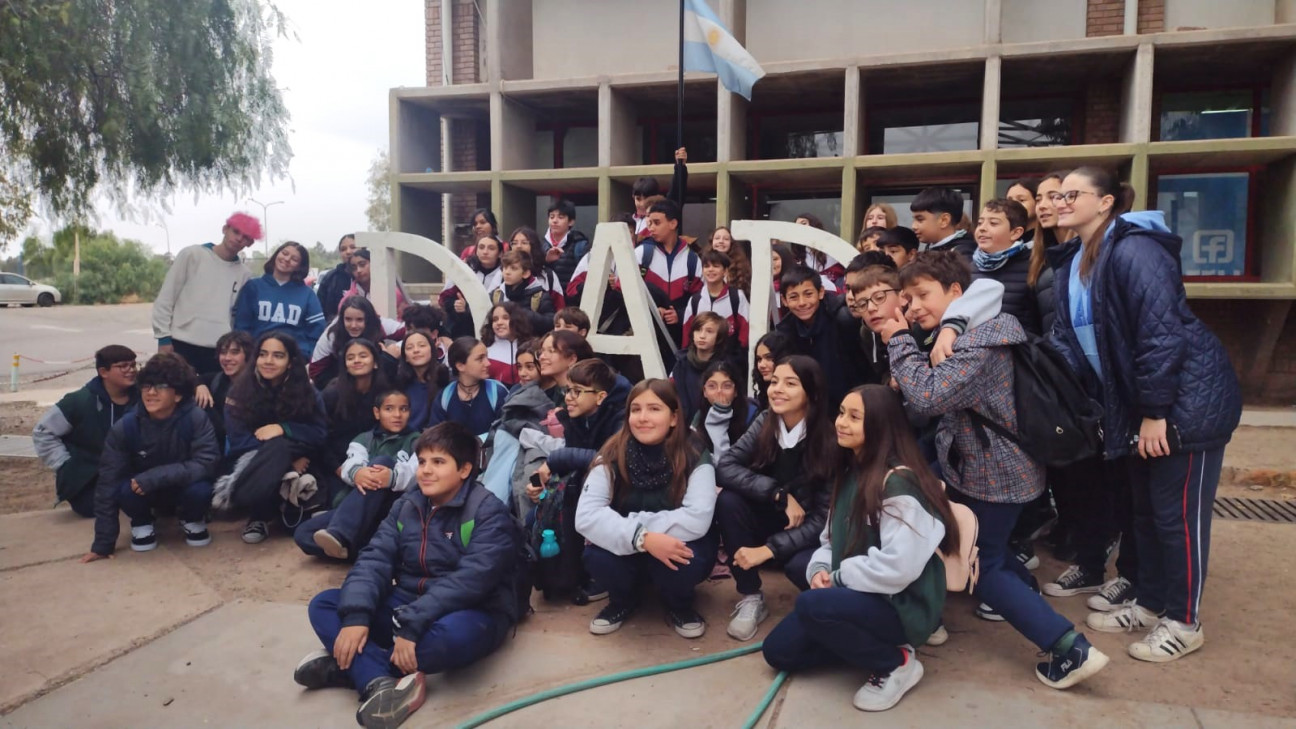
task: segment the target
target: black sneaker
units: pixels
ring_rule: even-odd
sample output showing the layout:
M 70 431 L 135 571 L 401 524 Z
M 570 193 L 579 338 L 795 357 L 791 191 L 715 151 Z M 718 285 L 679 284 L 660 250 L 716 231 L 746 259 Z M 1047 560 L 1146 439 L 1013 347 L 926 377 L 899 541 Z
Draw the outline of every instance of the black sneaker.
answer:
M 211 542 L 211 538 L 205 522 L 182 522 L 182 527 L 187 545 L 191 547 L 200 547 L 209 545 Z
M 1082 634 L 1077 636 L 1071 649 L 1064 655 L 1049 654 L 1049 661 L 1037 664 L 1036 677 L 1047 686 L 1057 689 L 1066 689 L 1086 679 L 1095 674 L 1107 665 L 1109 658 L 1099 650 L 1091 645 L 1085 636 Z
M 1133 584 L 1126 578 L 1119 576 L 1103 584 L 1097 594 L 1088 598 L 1087 604 L 1090 609 L 1101 612 L 1110 612 L 1118 609 L 1135 598 L 1135 592 Z
M 700 637 L 705 633 L 706 624 L 703 618 L 692 608 L 673 610 L 667 610 L 667 621 L 681 637 L 693 639 Z
M 242 540 L 248 544 L 258 544 L 265 541 L 268 537 L 269 533 L 269 526 L 266 521 L 256 520 L 249 520 L 242 533 Z
M 1042 589 L 1045 595 L 1057 597 L 1066 597 L 1084 593 L 1097 593 L 1103 588 L 1103 575 L 1091 573 L 1078 565 L 1072 565 L 1053 581 L 1044 585 Z
M 595 581 L 591 580 L 588 584 L 578 590 L 572 599 L 574 605 L 582 606 L 609 598 L 609 592 L 603 588 Z
M 1032 570 L 1037 569 L 1040 565 L 1040 561 L 1035 552 L 1033 544 L 1028 541 L 1024 541 L 1011 545 L 1017 560 L 1028 570 Z
M 589 626 L 590 633 L 597 635 L 604 635 L 616 632 L 633 612 L 633 608 L 627 607 L 622 607 L 609 603 L 594 617 Z
M 156 548 L 158 544 L 154 524 L 149 524 L 137 527 L 131 527 L 131 550 L 139 552 L 150 551 Z
M 329 651 L 321 649 L 309 654 L 300 661 L 294 672 L 294 681 L 307 689 L 336 688 L 352 688 L 352 682 L 346 672 L 341 669 L 333 655 Z
M 365 689 L 356 716 L 357 722 L 367 729 L 393 729 L 402 723 L 423 704 L 426 697 L 426 687 L 424 676 L 420 671 L 398 679 L 387 676 L 374 679 Z

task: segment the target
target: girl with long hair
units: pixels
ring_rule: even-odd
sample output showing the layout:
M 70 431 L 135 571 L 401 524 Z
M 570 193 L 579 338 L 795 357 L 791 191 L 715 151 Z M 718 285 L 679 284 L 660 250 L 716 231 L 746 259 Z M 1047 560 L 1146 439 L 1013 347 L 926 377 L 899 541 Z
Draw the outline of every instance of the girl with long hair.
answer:
M 228 447 L 227 462 L 234 462 L 233 471 L 217 481 L 214 503 L 231 504 L 248 510 L 249 518 L 242 537 L 247 544 L 264 542 L 269 533 L 269 522 L 275 518 L 281 504 L 280 483 L 287 472 L 303 473 L 327 436 L 327 424 L 322 400 L 307 376 L 305 360 L 293 335 L 282 331 L 270 331 L 260 336 L 254 345 L 255 363 L 239 376 L 226 400 L 225 413 Z
M 681 637 L 696 638 L 703 635 L 707 624 L 694 608 L 695 589 L 713 570 L 717 546 L 710 533 L 716 497 L 714 468 L 692 446 L 673 385 L 664 379 L 647 379 L 631 389 L 623 428 L 600 449 L 580 496 L 575 519 L 577 531 L 589 541 L 582 558 L 591 577 L 609 592 L 609 602 L 590 623 L 590 632 L 599 635 L 616 632 L 637 607 L 639 588 L 651 581 L 664 603 L 668 622 Z
M 1023 177 L 1015 181 L 1004 194 L 1004 198 L 1018 202 L 1026 210 L 1028 217 L 1024 233 L 1020 240 L 1025 244 L 1030 244 L 1034 238 L 1035 231 L 1037 227 L 1036 203 L 1039 184 L 1042 179 L 1035 177 Z
M 322 390 L 337 376 L 339 369 L 339 359 L 344 346 L 354 339 L 362 338 L 381 346 L 388 340 L 396 338 L 401 328 L 401 323 L 391 319 L 380 317 L 371 303 L 365 297 L 352 295 L 343 299 L 339 307 L 339 314 L 316 343 L 308 368 L 308 372 L 317 389 Z M 394 342 L 383 347 L 379 365 L 390 375 L 394 373 L 399 345 Z
M 742 241 L 735 241 L 729 228 L 725 226 L 719 226 L 710 233 L 706 240 L 706 248 L 726 254 L 730 260 L 730 265 L 726 272 L 725 281 L 727 285 L 740 290 L 749 296 L 751 291 L 751 265 L 750 256 Z
M 717 520 L 725 547 L 733 556 L 731 569 L 739 596 L 727 633 L 738 640 L 750 640 L 768 614 L 761 589 L 760 565 L 773 561 L 783 566 L 786 576 L 801 590 L 807 589 L 806 569 L 828 515 L 829 500 L 826 486 L 831 480 L 836 462 L 836 448 L 825 403 L 829 401 L 823 371 L 815 360 L 803 355 L 792 355 L 780 361 L 773 372 L 768 391 L 770 408 L 759 415 L 748 430 L 717 462 L 717 483 L 722 489 L 716 505 Z
M 765 410 L 768 406 L 767 389 L 775 367 L 777 363 L 792 353 L 792 342 L 788 336 L 779 331 L 769 331 L 758 340 L 755 350 L 755 360 L 752 371 L 753 395 L 758 410 Z
M 568 382 L 567 373 L 576 362 L 595 357 L 592 348 L 583 336 L 568 330 L 555 330 L 548 333 L 541 339 L 538 358 L 540 379 L 540 386 L 554 403 L 556 407 L 563 407 L 565 403 L 564 398 Z
M 426 428 L 435 396 L 449 383 L 449 372 L 438 356 L 437 344 L 431 332 L 418 329 L 407 332 L 402 344 L 401 360 L 397 370 L 396 386 L 408 395 L 410 408 L 410 427 L 420 431 Z
M 1059 192 L 1058 221 L 1077 237 L 1049 253 L 1057 287 L 1056 343 L 1103 404 L 1104 456 L 1110 461 L 1130 456 L 1130 484 L 1133 500 L 1133 538 L 1140 556 L 1132 601 L 1111 612 L 1093 612 L 1086 621 L 1093 629 L 1114 632 L 1149 630 L 1145 637 L 1127 647 L 1131 656 L 1146 662 L 1173 661 L 1199 649 L 1205 641 L 1199 611 L 1207 568 L 1212 508 L 1220 475 L 1224 448 L 1241 419 L 1241 388 L 1223 345 L 1188 308 L 1180 261 L 1181 239 L 1167 229 L 1161 211 L 1129 212 L 1134 192 L 1110 170 L 1085 165 L 1067 175 Z
M 482 342 L 487 348 L 490 371 L 490 377 L 510 387 L 518 382 L 517 369 L 517 359 L 519 352 L 519 343 L 529 340 L 532 335 L 530 317 L 527 311 L 517 304 L 510 302 L 504 302 L 491 306 L 487 320 L 480 332 Z
M 713 461 L 718 461 L 744 434 L 756 415 L 755 404 L 748 399 L 745 392 L 743 372 L 735 363 L 727 359 L 718 359 L 710 364 L 702 376 L 703 405 L 692 421 L 693 435 L 701 450 L 710 453 Z
M 834 425 L 841 469 L 833 481 L 830 515 L 805 573 L 811 589 L 798 595 L 794 609 L 766 638 L 763 649 L 767 662 L 776 669 L 794 672 L 830 664 L 843 664 L 872 673 L 854 696 L 854 707 L 868 712 L 890 709 L 922 679 L 923 669 L 912 646 L 922 646 L 940 623 L 946 595 L 946 573 L 939 553 L 952 554 L 959 548 L 960 534 L 942 485 L 930 470 L 912 433 L 900 396 L 885 385 L 864 385 L 844 396 Z
M 886 203 L 874 203 L 867 208 L 861 230 L 873 227 L 879 227 L 890 230 L 898 225 L 898 218 L 893 206 Z
M 509 239 L 509 250 L 524 252 L 531 256 L 533 277 L 542 284 L 543 289 L 548 293 L 554 305 L 555 310 L 560 310 L 566 306 L 564 288 L 552 268 L 545 260 L 540 234 L 533 228 L 523 226 L 514 230 Z
M 325 316 L 317 294 L 304 282 L 310 271 L 309 252 L 299 243 L 288 241 L 279 246 L 264 264 L 262 277 L 248 281 L 239 291 L 234 309 L 234 329 L 247 332 L 254 337 L 271 330 L 288 331 L 296 338 L 300 349 L 305 352 L 312 352 L 325 327 Z
M 454 378 L 438 395 L 432 405 L 428 422 L 428 428 L 449 420 L 462 424 L 471 432 L 479 436 L 485 434 L 499 414 L 502 405 L 507 396 L 508 388 L 498 381 L 490 378 L 489 365 L 486 345 L 472 337 L 460 337 L 453 342 L 447 355 L 447 361 Z
M 479 239 L 472 255 L 466 260 L 467 264 L 486 291 L 492 291 L 500 285 L 502 280 L 501 256 L 502 252 L 502 243 L 493 237 L 486 237 Z M 448 326 L 453 337 L 474 335 L 472 317 L 461 291 L 452 281 L 448 281 L 437 301 L 449 318 Z

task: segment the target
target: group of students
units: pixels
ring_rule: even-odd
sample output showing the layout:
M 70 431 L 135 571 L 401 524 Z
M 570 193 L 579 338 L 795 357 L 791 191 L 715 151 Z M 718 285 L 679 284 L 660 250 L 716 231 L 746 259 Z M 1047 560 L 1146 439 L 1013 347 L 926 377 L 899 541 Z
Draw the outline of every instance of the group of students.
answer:
M 58 497 L 97 522 L 88 562 L 114 554 L 119 510 L 130 518 L 132 550 L 156 548 L 156 514 L 175 510 L 188 545 L 206 545 L 209 508 L 246 510 L 245 542 L 260 543 L 281 523 L 307 555 L 355 562 L 341 587 L 316 596 L 308 614 L 323 647 L 300 662 L 294 676 L 306 688 L 349 687 L 361 692 L 357 718 L 364 726 L 395 726 L 424 702 L 424 674 L 463 667 L 493 652 L 528 610 L 532 587 L 549 599 L 607 603 L 589 621 L 591 634 L 612 634 L 634 615 L 651 585 L 673 630 L 688 639 L 704 635 L 707 621 L 695 610 L 696 587 L 727 568 L 738 595 L 726 632 L 739 642 L 753 639 L 768 616 L 760 567 L 775 564 L 802 593 L 764 640 L 764 658 L 781 671 L 841 663 L 869 674 L 852 703 L 869 712 L 893 707 L 923 676 L 916 648 L 946 643 L 944 560 L 965 539 L 950 504 L 963 504 L 977 517 L 979 618 L 1007 622 L 1042 651 L 1035 675 L 1050 688 L 1066 689 L 1102 670 L 1109 659 L 1043 598 L 1089 594 L 1091 631 L 1147 631 L 1127 652 L 1142 661 L 1173 661 L 1204 645 L 1199 606 L 1209 554 L 1211 510 L 1225 446 L 1241 415 L 1240 389 L 1223 347 L 1189 310 L 1179 270 L 1178 240 L 1154 212 L 1129 212 L 1133 196 L 1110 170 L 1083 167 L 1019 182 L 967 224 L 958 192 L 930 188 L 912 201 L 913 229 L 900 228 L 888 207 L 869 208 L 857 258 L 843 264 L 811 251 L 775 245 L 776 326 L 746 355 L 750 270 L 750 256 L 724 227 L 700 244 L 679 237 L 680 205 L 645 182 L 635 185 L 635 257 L 678 349 L 670 380 L 638 378 L 624 359 L 596 357 L 584 335 L 619 325 L 554 302 L 580 300 L 588 248 L 569 202 L 555 203 L 545 237 L 525 228 L 503 243 L 489 211 L 478 211 L 470 266 L 492 292 L 493 307 L 478 339 L 451 283 L 437 305 L 408 303 L 397 321 L 378 317 L 358 276 L 342 291 L 333 323 L 310 340 L 315 309 L 284 294 L 298 275 L 297 249 L 280 248 L 255 294 L 250 283 L 233 296 L 235 330 L 219 334 L 207 367 L 191 332 L 137 370 L 130 349 L 110 346 L 96 353 L 97 378 L 47 412 L 34 433 L 38 451 L 58 473 Z M 1019 431 L 1016 352 L 1031 341 L 1058 352 L 1101 412 L 1102 447 L 1053 468 L 1027 451 Z M 1030 544 L 1050 527 L 1053 550 L 1075 564 L 1041 588 Z M 251 237 L 232 217 L 225 241 Z M 1106 579 L 1108 555 L 1119 542 L 1115 578 Z

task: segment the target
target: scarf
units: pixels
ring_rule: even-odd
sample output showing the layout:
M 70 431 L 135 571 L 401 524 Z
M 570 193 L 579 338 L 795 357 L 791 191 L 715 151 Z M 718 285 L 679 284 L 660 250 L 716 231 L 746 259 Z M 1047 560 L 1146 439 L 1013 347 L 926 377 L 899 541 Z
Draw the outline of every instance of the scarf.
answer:
M 703 425 L 707 435 L 711 442 L 711 452 L 716 459 L 730 448 L 731 444 L 729 429 L 734 412 L 732 407 L 720 405 L 711 405 L 707 412 Z
M 636 512 L 657 512 L 671 509 L 669 491 L 672 475 L 671 465 L 665 452 L 664 443 L 651 446 L 643 445 L 631 437 L 626 444 L 626 469 L 629 476 L 629 486 L 622 494 L 615 509 L 623 515 Z
M 978 271 L 992 271 L 1000 269 L 1005 265 L 1015 256 L 1022 252 L 1029 250 L 1024 243 L 1018 241 L 1006 249 L 993 253 L 987 253 L 979 248 L 973 253 L 973 263 Z

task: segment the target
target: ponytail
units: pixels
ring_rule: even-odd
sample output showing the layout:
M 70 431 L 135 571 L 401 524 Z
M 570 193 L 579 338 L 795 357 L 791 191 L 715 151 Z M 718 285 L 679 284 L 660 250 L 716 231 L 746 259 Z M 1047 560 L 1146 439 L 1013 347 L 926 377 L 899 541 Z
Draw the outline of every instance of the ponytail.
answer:
M 1097 190 L 1098 197 L 1113 196 L 1114 202 L 1107 215 L 1106 225 L 1099 226 L 1088 240 L 1083 241 L 1080 263 L 1080 274 L 1083 281 L 1088 282 L 1099 255 L 1101 245 L 1106 233 L 1107 225 L 1121 215 L 1131 210 L 1135 197 L 1135 193 L 1132 187 L 1126 183 L 1120 181 L 1115 171 L 1100 167 L 1082 166 L 1072 172 L 1086 178 Z

